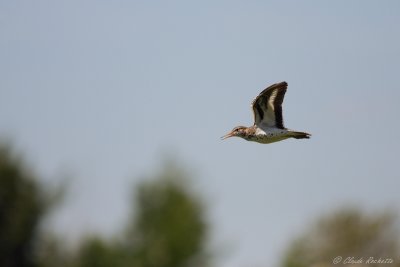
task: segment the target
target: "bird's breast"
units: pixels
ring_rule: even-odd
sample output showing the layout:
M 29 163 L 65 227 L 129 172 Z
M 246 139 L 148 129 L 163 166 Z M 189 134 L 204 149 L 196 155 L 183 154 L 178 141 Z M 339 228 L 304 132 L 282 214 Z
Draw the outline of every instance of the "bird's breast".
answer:
M 290 137 L 287 130 L 283 129 L 274 128 L 266 129 L 257 128 L 256 132 L 255 130 L 255 135 L 251 136 L 252 137 L 247 140 L 266 144 L 275 142 L 280 141 L 286 139 Z

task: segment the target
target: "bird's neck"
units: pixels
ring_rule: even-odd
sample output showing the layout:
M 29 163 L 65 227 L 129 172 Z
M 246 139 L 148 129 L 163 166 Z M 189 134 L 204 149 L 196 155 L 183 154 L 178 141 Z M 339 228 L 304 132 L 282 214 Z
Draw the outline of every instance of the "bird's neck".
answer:
M 245 130 L 246 134 L 249 135 L 255 135 L 257 128 L 257 126 L 253 125 L 254 126 L 247 127 Z

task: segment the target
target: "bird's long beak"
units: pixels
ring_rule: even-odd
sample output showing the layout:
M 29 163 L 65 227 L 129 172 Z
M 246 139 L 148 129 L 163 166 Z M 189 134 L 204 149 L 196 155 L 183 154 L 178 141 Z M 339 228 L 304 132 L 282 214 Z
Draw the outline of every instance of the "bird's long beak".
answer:
M 221 137 L 221 140 L 228 139 L 226 138 L 233 137 L 234 136 L 233 132 L 231 132 Z

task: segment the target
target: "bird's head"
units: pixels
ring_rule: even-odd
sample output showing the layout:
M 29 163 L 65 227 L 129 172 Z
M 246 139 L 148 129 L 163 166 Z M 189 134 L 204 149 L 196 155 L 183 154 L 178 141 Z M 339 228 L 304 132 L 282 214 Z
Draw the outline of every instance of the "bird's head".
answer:
M 223 140 L 230 137 L 234 137 L 234 136 L 243 138 L 248 134 L 246 133 L 247 127 L 241 126 L 237 126 L 231 131 L 227 134 L 220 138 Z

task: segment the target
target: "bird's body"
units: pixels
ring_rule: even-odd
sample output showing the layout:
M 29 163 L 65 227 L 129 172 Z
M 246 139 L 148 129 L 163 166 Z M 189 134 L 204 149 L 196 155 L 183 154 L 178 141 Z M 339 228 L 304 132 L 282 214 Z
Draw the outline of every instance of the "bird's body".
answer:
M 287 87 L 287 82 L 281 82 L 270 86 L 264 90 L 256 97 L 252 103 L 252 107 L 254 115 L 254 124 L 249 127 L 240 126 L 236 127 L 229 133 L 222 138 L 224 139 L 235 136 L 240 137 L 248 141 L 252 141 L 265 144 L 281 141 L 290 138 L 302 139 L 305 138 L 309 139 L 311 135 L 307 133 L 290 130 L 284 127 L 283 123 L 282 108 L 282 104 Z
M 286 129 L 280 129 L 272 127 L 258 128 L 260 127 L 254 126 L 250 126 L 251 129 L 248 134 L 244 136 L 244 140 L 245 139 L 249 141 L 252 141 L 265 144 L 281 141 L 290 137 L 291 131 Z

